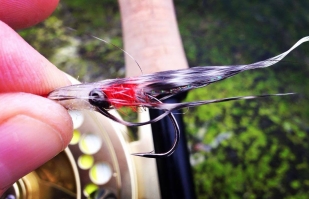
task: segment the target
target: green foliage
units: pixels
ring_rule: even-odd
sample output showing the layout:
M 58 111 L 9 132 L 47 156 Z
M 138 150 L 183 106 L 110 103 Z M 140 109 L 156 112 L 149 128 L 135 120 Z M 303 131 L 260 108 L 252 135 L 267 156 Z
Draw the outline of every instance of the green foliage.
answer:
M 308 163 L 308 112 L 309 108 L 307 103 L 309 94 L 306 85 L 309 85 L 308 77 L 308 44 L 305 44 L 294 52 L 282 63 L 270 68 L 256 71 L 249 71 L 232 78 L 189 93 L 186 100 L 190 101 L 207 98 L 212 99 L 243 95 L 286 92 L 297 92 L 302 94 L 290 97 L 278 97 L 249 101 L 229 102 L 199 107 L 186 112 L 185 120 L 188 124 L 187 131 L 194 140 L 199 139 L 203 144 L 208 144 L 223 132 L 232 132 L 233 136 L 209 152 L 197 151 L 192 158 L 203 156 L 204 161 L 195 163 L 193 167 L 195 176 L 196 188 L 199 198 L 308 198 L 308 180 L 309 176 Z M 307 25 L 309 21 L 306 11 L 309 7 L 309 3 L 273 1 L 264 4 L 259 1 L 254 2 L 234 1 L 204 1 L 203 5 L 196 6 L 192 1 L 183 2 L 176 4 L 180 29 L 190 65 L 210 65 L 241 64 L 250 63 L 268 58 L 280 53 L 289 48 L 295 41 L 309 34 Z M 201 127 L 206 125 L 204 137 L 199 138 Z
M 83 82 L 96 81 L 106 78 L 114 78 L 124 76 L 124 62 L 123 53 L 112 45 L 99 41 L 90 35 L 94 35 L 120 47 L 122 46 L 121 31 L 121 24 L 117 1 L 106 1 L 94 0 L 90 3 L 84 0 L 70 1 L 62 1 L 53 15 L 37 26 L 21 31 L 20 34 L 35 48 L 59 68 L 64 71 Z
M 282 62 L 270 68 L 246 72 L 231 78 L 191 92 L 187 96 L 187 101 L 203 100 L 246 95 L 285 92 L 296 92 L 300 95 L 214 104 L 190 109 L 184 113 L 187 129 L 193 149 L 196 142 L 211 146 L 212 151 L 193 151 L 192 156 L 196 190 L 199 198 L 308 198 L 309 179 L 308 138 L 309 107 L 307 102 L 309 98 L 308 80 L 309 70 L 309 44 L 305 44 L 296 50 Z M 278 0 L 264 1 L 196 1 L 180 0 L 175 2 L 180 31 L 190 66 L 244 64 L 263 60 L 285 51 L 299 39 L 309 34 L 308 21 L 309 1 L 282 1 Z M 62 1 L 57 11 L 43 23 L 33 28 L 23 31 L 19 33 L 40 52 L 63 70 L 83 81 L 92 81 L 107 78 L 119 77 L 124 75 L 122 51 L 98 41 L 85 34 L 93 34 L 122 47 L 120 17 L 116 0 L 98 0 L 88 1 L 82 0 Z M 224 140 L 213 142 L 222 134 L 233 135 Z M 66 27 L 74 28 L 78 31 L 68 31 Z

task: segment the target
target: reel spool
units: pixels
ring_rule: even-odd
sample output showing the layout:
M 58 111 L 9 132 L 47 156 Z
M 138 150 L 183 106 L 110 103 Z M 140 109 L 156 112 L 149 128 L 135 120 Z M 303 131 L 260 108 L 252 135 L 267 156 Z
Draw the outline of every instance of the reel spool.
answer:
M 153 150 L 151 127 L 146 125 L 139 128 L 140 140 L 129 143 L 129 141 L 126 127 L 113 121 L 98 113 L 93 111 L 77 111 L 73 110 L 69 112 L 73 120 L 74 128 L 73 137 L 69 145 L 65 150 L 49 161 L 34 171 L 25 176 L 12 185 L 4 194 L 0 199 L 82 199 L 91 198 L 95 199 L 114 198 L 160 198 L 156 160 L 138 157 L 130 155 L 133 152 L 140 152 Z M 147 112 L 143 112 L 141 118 L 146 121 L 149 117 Z M 112 111 L 113 114 L 119 116 L 116 111 Z M 71 82 L 77 83 L 76 79 Z

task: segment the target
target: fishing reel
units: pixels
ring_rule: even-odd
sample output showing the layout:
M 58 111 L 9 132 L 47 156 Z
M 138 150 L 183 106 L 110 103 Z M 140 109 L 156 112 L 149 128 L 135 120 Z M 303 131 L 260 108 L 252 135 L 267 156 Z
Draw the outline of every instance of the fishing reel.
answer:
M 77 111 L 73 110 L 69 112 L 72 118 L 74 126 L 73 137 L 69 145 L 65 150 L 49 161 L 34 171 L 25 176 L 12 185 L 4 194 L 1 198 L 8 199 L 80 199 L 92 198 L 94 199 L 133 198 L 160 198 L 160 194 L 156 164 L 156 160 L 132 156 L 131 153 L 136 152 L 153 150 L 151 127 L 147 125 L 139 128 L 140 135 L 138 141 L 130 142 L 126 127 L 113 121 L 94 111 Z M 149 119 L 149 114 L 145 111 L 139 114 L 140 121 Z M 110 112 L 114 115 L 120 117 L 115 110 Z M 71 82 L 77 83 L 76 79 Z

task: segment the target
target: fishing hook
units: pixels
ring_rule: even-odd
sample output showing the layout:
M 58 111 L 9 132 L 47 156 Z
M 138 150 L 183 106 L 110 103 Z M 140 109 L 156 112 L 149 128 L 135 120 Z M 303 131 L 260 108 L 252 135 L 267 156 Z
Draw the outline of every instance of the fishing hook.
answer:
M 95 110 L 114 121 L 118 122 L 127 126 L 140 126 L 153 123 L 158 121 L 163 118 L 163 117 L 168 116 L 172 123 L 174 127 L 175 132 L 175 136 L 173 145 L 169 151 L 161 153 L 154 153 L 154 151 L 142 153 L 134 153 L 130 155 L 132 155 L 149 158 L 160 158 L 167 157 L 173 154 L 179 142 L 180 136 L 180 130 L 176 119 L 171 111 L 167 111 L 156 118 L 152 120 L 146 121 L 148 122 L 134 123 L 125 121 L 118 118 L 111 114 L 105 109 L 98 106 L 97 106 Z M 156 99 L 156 101 L 157 101 L 162 104 L 162 102 Z M 94 105 L 92 101 L 90 99 L 90 103 Z

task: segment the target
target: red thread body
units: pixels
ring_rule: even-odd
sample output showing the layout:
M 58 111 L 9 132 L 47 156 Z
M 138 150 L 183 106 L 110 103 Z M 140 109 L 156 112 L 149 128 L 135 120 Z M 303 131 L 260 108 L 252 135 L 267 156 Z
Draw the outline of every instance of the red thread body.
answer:
M 132 105 L 137 103 L 138 102 L 136 98 L 136 91 L 137 85 L 135 84 L 115 84 L 117 85 L 113 85 L 107 88 L 103 88 L 102 91 L 106 94 L 107 98 L 108 101 L 116 108 L 120 108 L 123 106 L 132 106 Z

